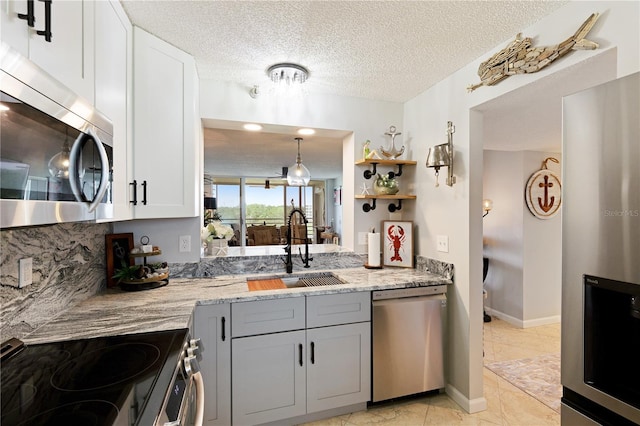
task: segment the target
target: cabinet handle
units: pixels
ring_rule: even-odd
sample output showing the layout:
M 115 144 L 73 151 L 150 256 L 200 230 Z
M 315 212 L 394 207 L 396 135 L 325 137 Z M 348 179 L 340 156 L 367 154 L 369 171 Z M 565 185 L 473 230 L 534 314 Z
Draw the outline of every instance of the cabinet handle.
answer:
M 142 203 L 143 205 L 147 205 L 147 182 L 145 179 L 142 184 L 143 190 L 143 198 Z
M 224 341 L 226 340 L 226 320 L 224 316 L 221 319 L 221 325 L 222 329 L 221 340 Z
M 51 6 L 52 0 L 38 0 L 45 3 L 45 27 L 44 31 L 40 30 L 39 29 L 36 33 L 39 35 L 43 36 L 47 42 L 51 42 L 52 37 L 51 26 Z
M 311 342 L 310 346 L 311 350 L 311 354 L 310 358 L 311 364 L 315 364 L 315 346 L 314 342 Z
M 303 345 L 301 344 L 298 345 L 299 353 L 299 365 L 302 366 L 303 366 Z
M 137 180 L 134 179 L 133 182 L 129 183 L 130 186 L 133 186 L 133 200 L 129 202 L 135 206 L 136 204 L 137 206 Z
M 34 0 L 27 0 L 27 14 L 22 14 L 18 13 L 17 15 L 19 19 L 27 20 L 28 26 L 30 27 L 34 27 L 35 23 L 34 8 Z

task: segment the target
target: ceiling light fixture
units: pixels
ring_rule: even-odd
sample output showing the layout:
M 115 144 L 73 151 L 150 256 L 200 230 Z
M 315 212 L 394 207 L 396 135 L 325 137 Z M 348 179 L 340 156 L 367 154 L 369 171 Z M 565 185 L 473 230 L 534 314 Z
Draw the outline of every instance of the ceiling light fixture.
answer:
M 309 71 L 304 67 L 300 65 L 292 63 L 279 63 L 273 65 L 267 69 L 267 75 L 274 84 L 276 93 L 288 96 L 289 97 L 302 96 L 302 85 L 306 82 L 309 77 Z
M 311 128 L 300 128 L 297 132 L 298 134 L 303 135 L 311 135 L 315 134 L 315 130 Z
M 290 186 L 307 186 L 310 180 L 310 173 L 308 169 L 301 163 L 300 148 L 300 142 L 304 139 L 302 138 L 298 137 L 294 139 L 297 141 L 297 152 L 296 163 L 292 166 L 288 168 L 287 175 L 287 181 Z
M 252 123 L 247 123 L 243 125 L 243 128 L 248 131 L 258 131 L 262 130 L 262 126 L 260 124 Z

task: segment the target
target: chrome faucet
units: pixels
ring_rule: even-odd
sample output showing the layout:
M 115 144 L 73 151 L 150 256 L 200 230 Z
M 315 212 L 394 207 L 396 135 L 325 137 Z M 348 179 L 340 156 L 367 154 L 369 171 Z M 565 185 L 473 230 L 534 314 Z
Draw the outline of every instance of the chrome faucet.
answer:
M 293 269 L 292 255 L 291 250 L 292 252 L 292 218 L 295 213 L 299 213 L 302 217 L 305 226 L 308 222 L 308 221 L 303 211 L 299 208 L 293 208 L 289 215 L 288 219 L 287 228 L 287 244 L 284 249 L 287 255 L 285 263 L 286 267 L 286 273 L 292 273 Z M 304 268 L 310 268 L 309 262 L 314 259 L 309 257 L 309 250 L 308 239 L 306 233 L 303 239 L 305 243 L 305 255 L 303 258 L 300 247 L 299 250 L 299 254 L 301 259 L 304 264 Z

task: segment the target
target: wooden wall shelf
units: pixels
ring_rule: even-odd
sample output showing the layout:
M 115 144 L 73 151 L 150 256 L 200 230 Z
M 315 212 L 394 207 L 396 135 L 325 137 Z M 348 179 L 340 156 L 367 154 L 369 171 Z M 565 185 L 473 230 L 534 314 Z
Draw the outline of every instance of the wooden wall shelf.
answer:
M 401 176 L 403 166 L 414 166 L 418 163 L 416 161 L 406 160 L 376 159 L 362 159 L 355 162 L 355 165 L 360 166 L 372 166 L 371 170 L 368 169 L 364 171 L 364 175 L 365 179 L 369 179 L 377 174 L 377 165 L 385 166 L 398 167 L 397 172 L 389 170 L 388 175 L 390 179 Z M 380 199 L 385 200 L 397 200 L 397 204 L 392 202 L 388 207 L 389 212 L 394 212 L 402 208 L 402 200 L 416 200 L 416 195 L 404 195 L 400 194 L 390 195 L 362 194 L 359 195 L 355 195 L 355 199 L 364 199 L 371 200 L 371 203 L 365 203 L 363 206 L 363 211 L 368 212 L 376 208 L 376 200 Z
M 415 200 L 417 195 L 404 195 L 400 194 L 390 195 L 376 195 L 363 194 L 354 196 L 357 199 L 367 199 L 373 201 L 370 203 L 366 203 L 363 205 L 363 209 L 366 213 L 376 208 L 376 199 L 389 200 L 398 200 L 397 204 L 393 203 L 389 204 L 388 209 L 391 213 L 402 208 L 402 200 Z
M 405 160 L 374 159 L 363 159 L 355 162 L 355 165 L 371 165 L 373 170 L 365 170 L 364 175 L 365 179 L 369 179 L 374 176 L 377 172 L 377 165 L 386 166 L 398 167 L 398 172 L 390 171 L 389 170 L 388 175 L 391 179 L 402 175 L 402 167 L 405 165 L 410 165 L 412 166 L 417 164 L 417 161 Z

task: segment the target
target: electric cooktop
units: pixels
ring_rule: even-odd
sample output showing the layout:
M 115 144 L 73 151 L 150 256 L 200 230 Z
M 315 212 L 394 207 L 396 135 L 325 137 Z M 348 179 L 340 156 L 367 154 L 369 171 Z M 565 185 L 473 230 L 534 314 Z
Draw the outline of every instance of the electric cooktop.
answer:
M 158 415 L 180 357 L 180 353 L 186 338 L 188 329 L 167 331 L 28 345 L 20 352 L 1 362 L 1 415 L 0 422 L 3 426 L 20 425 L 57 425 L 74 426 L 105 425 L 124 424 L 150 425 Z

